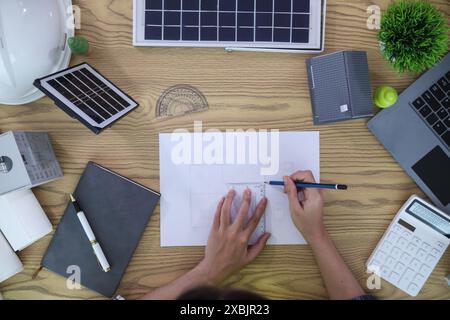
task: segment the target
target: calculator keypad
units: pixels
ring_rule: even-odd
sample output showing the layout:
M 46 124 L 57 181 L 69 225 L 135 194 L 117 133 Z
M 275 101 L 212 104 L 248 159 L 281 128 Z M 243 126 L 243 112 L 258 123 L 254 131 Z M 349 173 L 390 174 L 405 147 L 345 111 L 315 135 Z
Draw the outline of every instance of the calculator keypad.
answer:
M 394 224 L 391 229 L 381 241 L 377 251 L 372 257 L 368 264 L 369 270 L 379 273 L 381 277 L 413 296 L 417 295 L 441 257 L 446 246 L 443 242 L 429 243 L 431 241 L 427 239 L 422 239 L 404 227 L 398 224 Z

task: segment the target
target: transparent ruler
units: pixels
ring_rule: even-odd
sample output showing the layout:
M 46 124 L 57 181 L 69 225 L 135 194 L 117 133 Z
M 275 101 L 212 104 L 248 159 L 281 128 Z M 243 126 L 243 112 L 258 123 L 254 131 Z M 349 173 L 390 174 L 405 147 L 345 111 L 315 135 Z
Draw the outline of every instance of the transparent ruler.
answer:
M 241 204 L 244 192 L 247 188 L 251 190 L 251 200 L 250 207 L 247 218 L 247 222 L 253 215 L 257 206 L 261 199 L 265 197 L 265 183 L 227 183 L 228 189 L 235 189 L 236 193 L 231 212 L 232 221 L 234 222 L 236 218 L 239 208 Z M 251 245 L 255 244 L 260 237 L 265 233 L 265 216 L 264 214 L 249 241 L 250 246 Z

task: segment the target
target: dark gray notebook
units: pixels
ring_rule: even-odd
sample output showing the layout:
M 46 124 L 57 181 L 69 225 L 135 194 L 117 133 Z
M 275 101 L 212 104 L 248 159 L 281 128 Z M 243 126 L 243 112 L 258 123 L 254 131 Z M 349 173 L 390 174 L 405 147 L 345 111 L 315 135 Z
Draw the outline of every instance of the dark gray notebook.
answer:
M 314 124 L 321 124 L 372 116 L 374 112 L 372 98 L 367 56 L 366 52 L 360 51 L 343 51 L 312 58 L 306 61 L 309 82 L 313 113 L 313 118 Z
M 69 203 L 43 259 L 42 266 L 65 277 L 72 275 L 73 269 L 67 274 L 69 266 L 78 266 L 80 271 L 80 284 L 109 297 L 113 296 L 129 263 L 150 218 L 160 198 L 160 194 L 115 173 L 92 162 L 89 162 L 79 182 L 74 195 L 90 224 L 111 266 L 111 270 L 107 273 L 103 272 L 94 254 L 90 243 L 80 224 L 73 205 Z

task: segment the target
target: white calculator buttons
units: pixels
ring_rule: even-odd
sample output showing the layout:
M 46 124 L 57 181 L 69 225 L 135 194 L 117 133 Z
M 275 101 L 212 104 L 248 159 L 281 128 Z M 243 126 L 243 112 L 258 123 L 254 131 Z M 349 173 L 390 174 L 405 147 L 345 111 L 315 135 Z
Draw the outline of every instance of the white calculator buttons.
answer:
M 411 267 L 417 270 L 418 270 L 422 263 L 418 260 L 417 259 L 413 259 L 410 264 Z
M 393 243 L 395 243 L 398 239 L 399 235 L 394 232 L 391 231 L 388 236 L 387 239 L 388 240 L 392 242 Z
M 393 231 L 394 230 L 398 232 L 401 232 L 403 230 L 402 227 L 401 227 L 397 224 L 396 223 L 393 227 Z
M 393 268 L 394 265 L 396 261 L 393 257 L 390 256 L 386 258 L 385 263 L 388 267 Z
M 430 255 L 427 256 L 425 260 L 425 262 L 431 265 L 435 263 L 437 260 L 438 259 L 434 256 L 430 254 Z
M 400 289 L 402 289 L 409 292 L 410 284 L 411 284 L 415 274 L 414 270 L 410 269 L 407 269 L 404 274 L 402 278 L 400 280 L 399 285 Z M 416 286 L 417 288 L 417 285 Z
M 401 247 L 402 248 L 404 248 L 406 246 L 407 242 L 407 240 L 403 237 L 402 237 L 397 241 L 397 245 Z
M 442 251 L 445 247 L 444 243 L 443 243 L 439 241 L 436 243 L 436 245 L 437 249 Z
M 385 241 L 382 246 L 382 249 L 386 252 L 390 252 L 390 250 L 391 250 L 393 246 L 391 242 L 387 241 Z
M 367 265 L 367 271 L 371 273 L 376 273 L 374 274 L 380 275 L 380 269 L 383 264 L 383 263 L 377 260 L 372 259 L 372 261 L 368 264 Z
M 431 254 L 437 256 L 439 256 L 440 252 L 441 251 L 439 251 L 434 248 L 434 249 L 431 250 Z
M 416 256 L 418 259 L 423 260 L 425 258 L 426 254 L 427 253 L 423 250 L 421 249 L 417 252 Z
M 379 261 L 384 261 L 386 259 L 387 255 L 385 252 L 380 250 L 377 254 L 376 253 L 375 259 Z
M 404 253 L 400 256 L 400 261 L 406 264 L 410 264 L 409 263 L 411 260 L 411 256 L 407 253 L 406 252 Z
M 405 269 L 405 265 L 403 263 L 399 262 L 395 265 L 394 270 L 397 272 L 401 274 Z
M 402 236 L 406 238 L 407 239 L 409 239 L 411 237 L 411 233 L 405 230 L 405 231 L 402 232 Z
M 417 250 L 417 246 L 415 244 L 411 243 L 409 243 L 406 249 L 407 251 L 408 252 L 413 255 L 415 254 Z
M 408 286 L 407 290 L 412 296 L 416 296 L 419 292 L 419 288 L 416 284 L 412 283 Z
M 416 275 L 413 280 L 416 283 L 420 285 L 422 285 L 424 283 L 425 279 L 425 277 L 420 274 L 416 274 Z
M 391 253 L 392 256 L 396 259 L 398 259 L 400 256 L 402 252 L 401 249 L 397 248 L 399 247 L 394 247 L 394 248 Z
M 413 279 L 416 273 L 415 271 L 409 268 L 408 268 L 404 274 L 402 278 L 402 280 L 404 280 L 408 282 L 408 283 L 413 281 Z
M 420 269 L 419 273 L 423 275 L 424 276 L 428 276 L 431 272 L 431 268 L 428 266 L 424 264 Z
M 425 242 L 422 244 L 422 249 L 423 249 L 427 251 L 431 248 L 431 245 Z
M 388 278 L 389 281 L 393 284 L 397 284 L 399 280 L 399 274 L 395 272 L 391 272 Z
M 385 278 L 387 278 L 389 273 L 389 268 L 385 267 L 387 266 L 382 266 L 380 270 L 380 272 L 381 274 L 379 275 Z
M 403 278 L 399 281 L 398 285 L 399 287 L 399 288 L 405 291 L 407 291 L 407 289 L 410 283 L 409 281 Z
M 378 268 L 379 269 L 381 267 L 382 263 L 380 261 L 373 259 L 368 266 L 368 270 L 372 272 L 376 272 Z
M 415 245 L 420 246 L 422 242 L 418 237 L 413 237 L 412 241 Z

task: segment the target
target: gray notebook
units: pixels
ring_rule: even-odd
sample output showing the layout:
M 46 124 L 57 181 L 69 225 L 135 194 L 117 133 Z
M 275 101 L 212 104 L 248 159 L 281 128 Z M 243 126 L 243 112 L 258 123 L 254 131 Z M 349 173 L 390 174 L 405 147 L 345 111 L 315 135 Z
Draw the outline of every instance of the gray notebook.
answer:
M 115 293 L 122 277 L 129 263 L 150 218 L 160 198 L 160 194 L 115 173 L 92 162 L 89 162 L 79 182 L 74 195 L 85 214 L 112 269 L 108 273 L 103 272 L 94 254 L 90 243 L 80 224 L 73 205 L 69 204 L 60 222 L 53 238 L 42 261 L 43 267 L 65 277 L 72 275 L 73 266 L 80 268 L 80 281 L 82 285 L 108 297 L 112 297 Z
M 314 124 L 322 124 L 364 117 L 368 117 L 374 114 L 368 65 L 367 56 L 366 52 L 360 51 L 342 51 L 313 58 L 306 61 L 309 82 L 313 113 L 313 118 Z

